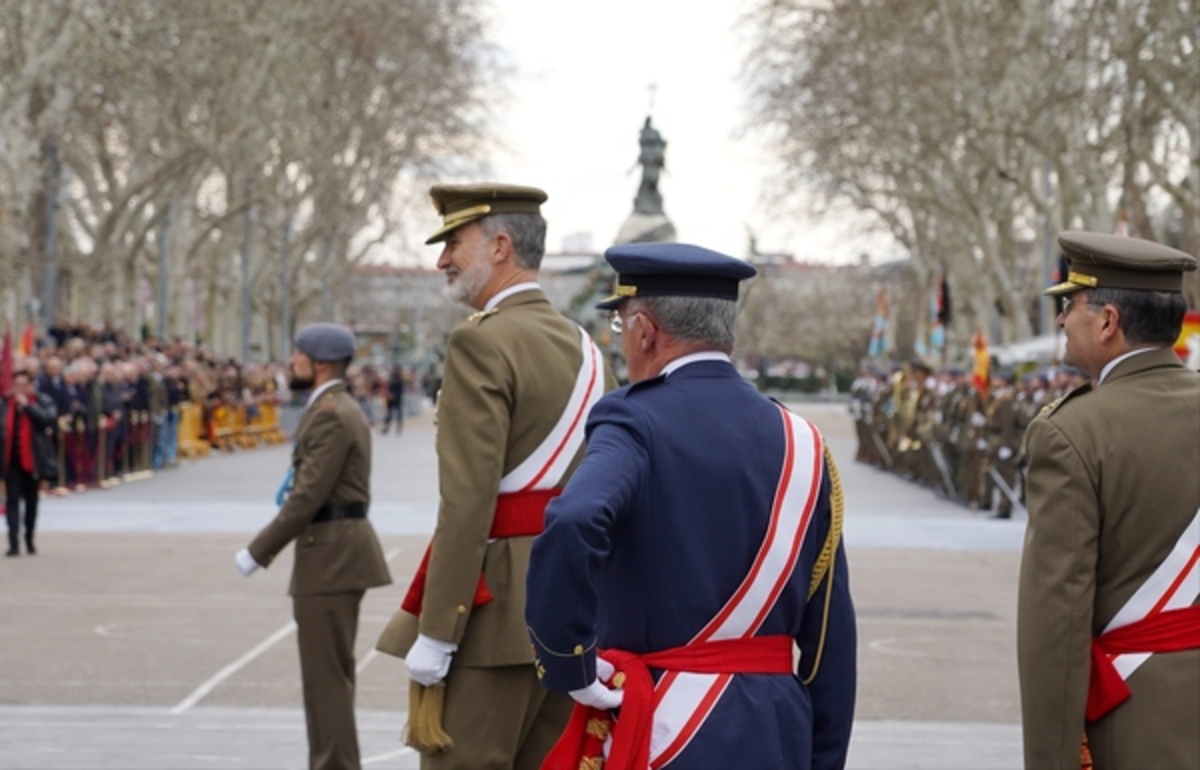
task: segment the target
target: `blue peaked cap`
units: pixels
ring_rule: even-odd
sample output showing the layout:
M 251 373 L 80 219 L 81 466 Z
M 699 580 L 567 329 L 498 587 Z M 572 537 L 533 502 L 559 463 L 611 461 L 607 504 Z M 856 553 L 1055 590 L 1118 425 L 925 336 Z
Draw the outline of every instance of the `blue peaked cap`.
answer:
M 662 296 L 693 296 L 737 300 L 739 282 L 757 274 L 757 270 L 745 261 L 695 245 L 680 243 L 631 243 L 610 247 L 603 255 L 618 275 L 613 295 L 596 305 L 598 309 L 607 310 L 616 309 L 623 301 L 637 297 Z

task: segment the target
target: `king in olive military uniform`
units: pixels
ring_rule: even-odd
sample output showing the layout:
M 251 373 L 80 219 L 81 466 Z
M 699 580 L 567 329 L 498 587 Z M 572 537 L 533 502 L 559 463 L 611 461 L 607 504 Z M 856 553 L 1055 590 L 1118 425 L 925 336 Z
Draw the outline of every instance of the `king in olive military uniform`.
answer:
M 1026 767 L 1041 770 L 1078 770 L 1084 732 L 1096 770 L 1181 770 L 1200 767 L 1200 564 L 1200 376 L 1184 367 L 1171 348 L 1186 307 L 1181 295 L 1182 273 L 1197 267 L 1193 256 L 1139 239 L 1069 231 L 1058 238 L 1069 265 L 1067 280 L 1046 292 L 1066 297 L 1058 322 L 1067 334 L 1065 362 L 1093 378 L 1047 408 L 1031 422 L 1026 435 L 1028 522 L 1019 583 L 1018 653 Z
M 290 589 L 297 629 L 311 769 L 346 770 L 360 767 L 354 708 L 355 674 L 354 647 L 361 601 L 366 589 L 392 582 L 379 541 L 367 517 L 370 494 L 371 443 L 369 429 L 360 407 L 339 377 L 319 378 L 295 434 L 289 491 L 277 515 L 236 558 L 239 567 L 247 576 L 260 566 L 268 567 L 288 543 L 296 542 Z M 299 365 L 314 369 L 318 363 L 334 362 L 341 373 L 354 353 L 354 337 L 348 329 L 331 324 L 312 324 L 297 334 L 291 365 L 294 379 Z
M 544 225 L 539 208 L 547 196 L 539 189 L 509 185 L 435 186 L 430 193 L 445 222 L 428 243 L 447 242 L 437 265 L 448 275 L 448 294 L 479 311 L 455 328 L 448 339 L 442 386 L 437 402 L 437 451 L 440 498 L 437 525 L 423 563 L 401 606 L 376 645 L 381 651 L 405 658 L 411 680 L 429 688 L 445 687 L 442 726 L 454 746 L 437 749 L 414 742 L 412 713 L 408 740 L 422 749 L 422 768 L 537 768 L 564 726 L 570 710 L 570 699 L 539 687 L 524 621 L 525 580 L 533 537 L 542 530 L 545 503 L 563 486 L 582 454 L 584 424 L 589 409 L 614 382 L 599 350 L 585 331 L 555 310 L 535 280 L 543 249 Z M 470 284 L 479 273 L 481 259 L 491 266 L 487 281 Z

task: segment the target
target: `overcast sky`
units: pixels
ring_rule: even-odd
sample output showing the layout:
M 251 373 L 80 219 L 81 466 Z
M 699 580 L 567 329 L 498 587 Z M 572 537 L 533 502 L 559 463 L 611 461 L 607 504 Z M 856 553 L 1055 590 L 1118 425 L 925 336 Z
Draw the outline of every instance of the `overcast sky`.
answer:
M 497 130 L 512 150 L 492 158 L 496 179 L 542 187 L 551 196 L 543 209 L 549 223 L 548 250 L 557 252 L 576 233 L 590 233 L 597 251 L 609 246 L 631 210 L 640 177 L 638 133 L 648 112 L 667 143 L 666 169 L 660 183 L 665 211 L 676 227 L 678 241 L 693 242 L 740 257 L 747 254 L 748 230 L 755 232 L 760 250 L 793 252 L 802 260 L 849 262 L 865 249 L 878 249 L 878 243 L 856 240 L 854 224 L 844 221 L 809 222 L 797 217 L 772 217 L 760 195 L 761 179 L 770 171 L 759 146 L 737 135 L 745 123 L 743 94 L 737 80 L 744 49 L 734 27 L 741 4 L 735 0 L 608 0 L 596 3 L 552 2 L 548 0 L 496 0 L 496 38 L 519 68 L 512 101 L 500 113 L 506 116 Z

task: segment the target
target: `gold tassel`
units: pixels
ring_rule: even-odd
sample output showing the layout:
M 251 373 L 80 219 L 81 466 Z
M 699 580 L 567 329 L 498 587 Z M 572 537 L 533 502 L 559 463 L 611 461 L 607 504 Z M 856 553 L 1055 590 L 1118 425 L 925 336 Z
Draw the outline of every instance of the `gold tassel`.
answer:
M 439 682 L 429 687 L 425 687 L 415 682 L 410 682 L 409 713 L 409 721 L 407 729 L 406 744 L 423 754 L 436 755 L 453 747 L 453 740 L 443 729 L 443 715 L 445 703 L 445 682 Z

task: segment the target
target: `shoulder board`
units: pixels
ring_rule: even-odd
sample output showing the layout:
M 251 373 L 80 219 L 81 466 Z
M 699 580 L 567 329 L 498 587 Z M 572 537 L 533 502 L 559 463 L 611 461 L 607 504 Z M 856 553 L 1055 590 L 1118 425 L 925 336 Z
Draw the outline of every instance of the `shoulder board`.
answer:
M 1051 415 L 1060 408 L 1061 405 L 1074 398 L 1091 391 L 1091 387 L 1090 383 L 1085 383 L 1043 407 L 1039 412 L 1038 417 L 1047 417 Z
M 479 323 L 484 319 L 498 312 L 496 308 L 484 311 L 478 311 L 469 316 L 466 320 L 467 323 Z

